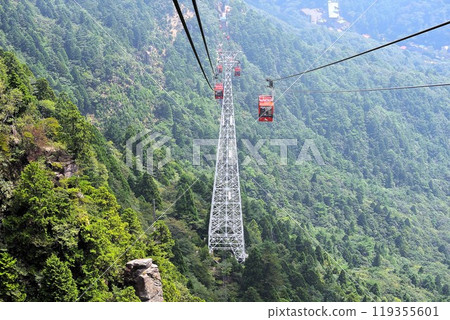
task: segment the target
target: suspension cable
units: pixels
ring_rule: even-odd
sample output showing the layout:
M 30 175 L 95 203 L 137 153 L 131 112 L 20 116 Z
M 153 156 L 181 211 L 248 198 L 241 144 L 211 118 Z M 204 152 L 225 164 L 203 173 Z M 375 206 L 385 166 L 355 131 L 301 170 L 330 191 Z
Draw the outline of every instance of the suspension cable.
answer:
M 328 64 L 295 74 L 275 79 L 271 81 L 277 81 L 284 80 L 290 78 L 299 76 L 308 73 L 322 69 L 339 63 L 355 58 L 363 55 L 392 45 L 397 43 L 417 36 L 431 31 L 445 26 L 450 24 L 450 21 L 448 21 L 443 23 L 427 29 L 421 31 L 405 37 L 396 40 L 377 47 L 371 49 L 357 54 L 337 61 Z
M 214 73 L 214 68 L 211 59 L 209 51 L 205 37 L 200 16 L 199 10 L 198 9 L 196 0 L 192 0 L 193 5 L 197 19 L 201 33 L 203 40 L 203 41 L 208 58 L 211 68 L 213 75 Z
M 208 84 L 212 91 L 213 89 L 207 77 L 199 57 L 192 39 L 187 26 L 183 15 L 181 9 L 177 0 L 173 0 L 173 2 L 176 8 L 179 17 L 187 36 L 190 43 L 192 49 L 195 55 L 204 77 Z
M 406 89 L 425 88 L 441 87 L 450 86 L 450 83 L 442 83 L 438 84 L 433 84 L 415 85 L 407 86 L 395 87 L 377 88 L 355 89 L 342 90 L 330 91 L 312 90 L 310 91 L 301 91 L 299 92 L 307 94 L 318 93 L 324 94 L 343 93 L 353 93 L 362 92 L 383 91 L 402 90 Z

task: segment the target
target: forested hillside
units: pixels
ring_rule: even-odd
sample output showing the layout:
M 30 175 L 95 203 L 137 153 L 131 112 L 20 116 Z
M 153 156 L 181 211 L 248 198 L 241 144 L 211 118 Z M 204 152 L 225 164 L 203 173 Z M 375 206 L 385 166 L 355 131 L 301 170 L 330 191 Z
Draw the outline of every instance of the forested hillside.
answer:
M 399 38 L 403 35 L 410 34 L 434 25 L 447 21 L 450 16 L 450 2 L 443 0 L 430 1 L 422 0 L 406 0 L 390 1 L 368 0 L 338 0 L 340 16 L 350 23 L 357 21 L 352 27 L 352 31 L 362 34 L 368 34 L 376 39 L 390 41 Z M 324 18 L 328 19 L 328 0 L 247 0 L 248 3 L 264 11 L 269 12 L 295 26 L 301 28 L 309 18 L 300 11 L 304 8 L 317 8 L 323 10 Z M 450 46 L 450 32 L 447 28 L 409 40 L 415 43 L 431 47 L 436 50 L 441 50 L 443 46 Z
M 123 278 L 124 263 L 132 259 L 152 256 L 159 266 L 162 274 L 166 301 L 199 300 L 191 295 L 185 285 L 187 281 L 170 261 L 174 241 L 165 223 L 159 220 L 147 235 L 143 235 L 142 215 L 133 209 L 119 205 L 111 189 L 117 182 L 129 201 L 136 201 L 125 178 L 131 176 L 116 157 L 114 148 L 108 145 L 101 135 L 79 112 L 77 108 L 64 94 L 56 95 L 45 79 L 35 79 L 29 69 L 17 61 L 13 54 L 0 50 L 0 121 L 0 158 L 2 165 L 0 172 L 1 203 L 0 212 L 1 227 L 0 248 L 0 301 L 139 301 L 132 287 L 126 285 Z M 151 177 L 139 177 L 143 182 Z M 101 275 L 108 267 L 110 272 Z
M 450 92 L 444 88 L 356 94 L 311 94 L 304 91 L 389 86 L 444 82 L 450 75 L 448 68 L 426 63 L 423 56 L 393 48 L 300 78 L 287 92 L 294 80 L 276 85 L 276 112 L 274 124 L 256 123 L 256 96 L 265 91 L 265 78 L 287 75 L 367 49 L 379 43 L 350 32 L 316 62 L 321 53 L 340 35 L 302 20 L 292 26 L 271 15 L 254 10 L 241 1 L 230 1 L 230 47 L 241 50 L 242 77 L 233 83 L 240 162 L 249 154 L 240 139 L 247 139 L 255 146 L 259 139 L 297 139 L 298 145 L 289 148 L 287 166 L 279 165 L 279 148 L 265 143 L 259 151 L 269 165 L 260 167 L 253 161 L 241 167 L 241 181 L 248 260 L 242 266 L 227 254 L 211 256 L 207 246 L 207 227 L 215 164 L 204 161 L 201 167 L 192 166 L 192 139 L 217 139 L 219 109 L 199 71 L 171 2 L 137 1 L 78 1 L 81 8 L 73 1 L 0 1 L 0 47 L 14 53 L 32 72 L 3 50 L 0 58 L 1 123 L 2 190 L 0 278 L 0 300 L 71 300 L 89 288 L 82 300 L 116 301 L 137 299 L 120 277 L 126 260 L 151 256 L 161 268 L 166 301 L 279 301 L 448 300 L 450 279 L 449 208 L 450 173 L 448 140 Z M 125 141 L 144 128 L 170 136 L 173 161 L 151 176 L 125 166 Z M 221 40 L 214 0 L 200 5 L 208 43 L 215 50 Z M 326 164 L 322 166 L 313 161 L 294 164 L 305 140 L 312 138 Z M 152 200 L 157 198 L 157 216 L 165 214 L 160 223 L 124 255 L 120 256 L 152 222 Z M 63 270 L 60 281 L 68 284 L 64 293 L 54 292 L 48 280 L 56 267 Z M 194 19 L 187 20 L 199 49 L 202 42 Z M 120 257 L 114 268 L 94 282 L 109 265 Z M 193 13 L 189 1 L 184 1 L 184 13 Z

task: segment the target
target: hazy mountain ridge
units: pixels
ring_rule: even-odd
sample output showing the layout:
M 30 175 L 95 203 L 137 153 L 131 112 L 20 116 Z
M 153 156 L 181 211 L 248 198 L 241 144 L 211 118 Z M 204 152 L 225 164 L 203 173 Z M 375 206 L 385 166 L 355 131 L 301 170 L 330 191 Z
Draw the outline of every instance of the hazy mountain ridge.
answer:
M 359 1 L 351 0 L 337 0 L 339 7 L 339 15 L 351 24 L 356 21 L 351 30 L 363 34 L 367 34 L 378 40 L 391 41 L 426 28 L 448 21 L 450 16 L 450 5 L 444 1 L 402 0 L 393 2 L 368 0 Z M 281 0 L 247 0 L 248 3 L 286 21 L 294 26 L 300 26 L 311 19 L 300 11 L 305 8 L 316 8 L 322 10 L 323 14 L 322 18 L 331 22 L 328 13 L 328 0 L 305 0 L 301 1 Z M 430 46 L 437 50 L 441 50 L 443 46 L 449 46 L 449 40 L 450 32 L 447 27 L 408 41 L 421 45 Z M 336 24 L 332 24 L 336 29 Z

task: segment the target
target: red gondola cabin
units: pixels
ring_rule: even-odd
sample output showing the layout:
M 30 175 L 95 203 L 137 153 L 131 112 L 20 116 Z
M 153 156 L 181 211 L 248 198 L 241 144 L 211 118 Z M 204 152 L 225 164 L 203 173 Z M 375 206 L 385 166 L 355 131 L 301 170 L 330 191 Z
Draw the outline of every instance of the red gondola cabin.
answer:
M 218 74 L 222 73 L 223 69 L 222 65 L 218 65 L 217 68 L 217 73 L 220 73 Z
M 238 77 L 241 75 L 241 68 L 238 66 L 236 66 L 234 72 L 235 70 L 234 74 L 237 78 Z
M 274 104 L 273 97 L 269 95 L 260 95 L 259 98 L 259 105 L 258 112 L 259 118 L 257 119 L 261 122 L 272 122 L 273 120 L 274 108 Z
M 224 91 L 223 84 L 221 83 L 217 83 L 214 88 L 215 94 L 215 99 L 223 99 L 223 95 Z

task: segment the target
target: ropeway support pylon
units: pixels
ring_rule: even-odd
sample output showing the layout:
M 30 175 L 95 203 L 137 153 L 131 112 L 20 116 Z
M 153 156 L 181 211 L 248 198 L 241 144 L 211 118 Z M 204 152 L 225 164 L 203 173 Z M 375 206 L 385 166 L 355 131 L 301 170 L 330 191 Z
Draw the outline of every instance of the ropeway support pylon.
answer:
M 231 250 L 237 260 L 242 263 L 246 258 L 243 225 L 238 161 L 237 150 L 232 87 L 232 75 L 234 67 L 237 62 L 236 58 L 238 52 L 219 52 L 219 58 L 223 67 L 224 82 L 224 95 L 222 103 L 222 108 L 219 139 L 217 151 L 216 167 L 214 185 L 210 216 L 208 245 L 210 252 L 217 250 Z

